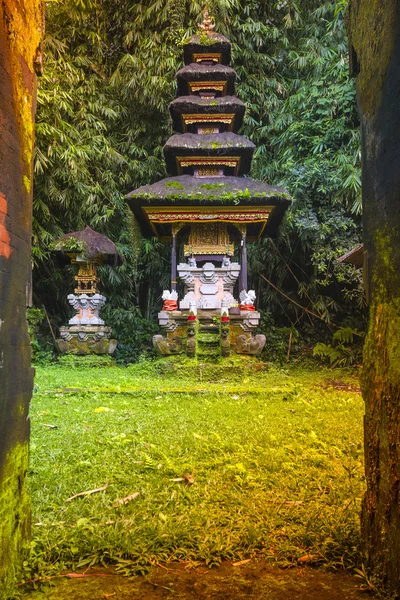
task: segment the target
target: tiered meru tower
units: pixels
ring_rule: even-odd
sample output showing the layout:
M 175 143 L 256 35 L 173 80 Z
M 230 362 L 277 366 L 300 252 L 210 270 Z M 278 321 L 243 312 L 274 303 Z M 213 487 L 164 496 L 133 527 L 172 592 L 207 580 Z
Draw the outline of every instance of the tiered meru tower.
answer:
M 206 358 L 229 355 L 231 351 L 242 354 L 255 354 L 261 351 L 265 343 L 265 336 L 252 334 L 261 317 L 254 307 L 255 293 L 247 285 L 247 242 L 275 233 L 291 200 L 286 189 L 273 187 L 247 177 L 256 145 L 237 133 L 242 125 L 246 105 L 234 95 L 236 72 L 230 67 L 231 45 L 225 37 L 213 31 L 214 25 L 206 9 L 199 34 L 192 37 L 184 47 L 184 67 L 177 72 L 177 98 L 170 105 L 173 126 L 177 134 L 170 138 L 163 149 L 169 177 L 152 185 L 144 186 L 130 193 L 127 200 L 139 223 L 144 237 L 156 236 L 161 240 L 172 244 L 171 289 L 163 293 L 164 306 L 159 315 L 159 323 L 166 335 L 154 336 L 154 345 L 162 354 L 181 353 Z M 185 261 L 177 264 L 178 254 Z

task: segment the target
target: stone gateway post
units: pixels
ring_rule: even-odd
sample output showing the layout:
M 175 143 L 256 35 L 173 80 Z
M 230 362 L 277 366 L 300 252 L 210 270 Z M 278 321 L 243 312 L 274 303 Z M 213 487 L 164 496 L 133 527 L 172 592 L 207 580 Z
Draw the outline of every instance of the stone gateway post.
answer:
M 3 0 L 0 4 L 0 525 L 0 598 L 8 598 L 30 533 L 30 512 L 26 484 L 29 430 L 28 408 L 32 390 L 33 371 L 30 364 L 31 355 L 26 318 L 26 298 L 31 268 L 32 165 L 36 88 L 36 75 L 41 69 L 41 41 L 43 33 L 43 21 L 42 2 L 38 0 Z
M 362 512 L 362 531 L 365 554 L 368 567 L 385 581 L 390 591 L 400 595 L 400 5 L 398 0 L 353 0 L 350 4 L 350 56 L 353 75 L 357 76 L 358 100 L 362 131 L 362 167 L 363 208 L 366 288 L 370 307 L 369 328 L 365 345 L 362 384 L 365 407 L 365 467 L 367 486 Z

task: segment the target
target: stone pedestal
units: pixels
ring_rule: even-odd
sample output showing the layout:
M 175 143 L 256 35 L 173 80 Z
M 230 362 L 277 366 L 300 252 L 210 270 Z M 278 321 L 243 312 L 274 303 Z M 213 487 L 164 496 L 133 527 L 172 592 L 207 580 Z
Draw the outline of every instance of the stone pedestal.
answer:
M 112 354 L 115 350 L 118 342 L 112 338 L 112 331 L 110 327 L 105 326 L 105 322 L 99 317 L 99 311 L 106 302 L 106 298 L 100 294 L 96 294 L 89 296 L 85 294 L 77 295 L 69 294 L 68 299 L 69 303 L 76 309 L 76 315 L 69 320 L 69 326 L 60 328 L 60 339 L 56 340 L 56 348 L 60 354 L 73 354 L 82 355 L 95 354 L 99 355 Z
M 158 314 L 160 327 L 164 330 L 165 335 L 156 335 L 153 339 L 155 349 L 162 355 L 185 353 L 190 356 L 196 356 L 200 359 L 215 358 L 219 356 L 228 356 L 232 353 L 238 354 L 255 355 L 261 353 L 266 341 L 265 336 L 260 334 L 254 335 L 254 329 L 258 326 L 260 319 L 260 313 L 243 311 L 236 315 L 231 315 L 228 322 L 221 322 L 221 310 L 199 309 L 196 316 L 196 321 L 188 320 L 190 311 L 173 311 L 169 312 L 163 311 Z

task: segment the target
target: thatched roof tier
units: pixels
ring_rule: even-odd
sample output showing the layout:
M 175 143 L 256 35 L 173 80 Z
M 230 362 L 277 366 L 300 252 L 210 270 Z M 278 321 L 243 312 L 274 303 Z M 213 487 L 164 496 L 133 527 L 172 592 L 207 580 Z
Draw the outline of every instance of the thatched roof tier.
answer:
M 126 198 L 139 223 L 143 235 L 150 237 L 157 235 L 161 238 L 165 238 L 171 235 L 171 222 L 157 223 L 155 217 L 149 218 L 147 210 L 159 212 L 175 210 L 184 213 L 181 209 L 200 210 L 209 207 L 222 215 L 226 215 L 226 210 L 235 213 L 243 209 L 249 218 L 249 236 L 255 239 L 262 234 L 275 235 L 285 212 L 291 202 L 290 194 L 284 188 L 271 186 L 259 181 L 244 177 L 195 177 L 188 175 L 171 177 L 150 185 L 144 186 L 128 194 Z M 185 220 L 183 216 L 176 215 L 177 221 L 181 218 Z M 257 216 L 257 212 L 262 212 L 264 216 Z M 221 215 L 220 220 L 225 220 L 225 216 Z
M 110 239 L 88 227 L 80 231 L 74 232 L 63 235 L 54 242 L 54 250 L 62 260 L 69 263 L 69 255 L 75 254 L 83 256 L 90 261 L 99 261 L 105 264 L 111 264 L 114 266 L 120 265 L 122 261 L 121 257 L 115 245 Z
M 246 106 L 241 100 L 234 96 L 227 96 L 215 98 L 201 98 L 197 96 L 192 95 L 188 96 L 183 96 L 176 99 L 170 103 L 169 107 L 173 123 L 173 129 L 179 133 L 184 133 L 185 121 L 182 116 L 202 114 L 207 115 L 230 114 L 234 115 L 232 126 L 232 131 L 236 134 L 242 125 Z
M 244 137 L 230 132 L 200 135 L 190 133 L 174 135 L 167 142 L 164 147 L 164 154 L 168 173 L 173 176 L 178 174 L 184 158 L 189 157 L 198 158 L 215 157 L 216 159 L 230 157 L 234 163 L 236 160 L 235 174 L 240 175 L 247 174 L 250 170 L 252 157 L 256 147 L 251 141 Z
M 357 268 L 362 268 L 364 261 L 364 245 L 361 243 L 351 250 L 345 254 L 338 258 L 338 262 L 345 263 L 353 264 Z
M 206 65 L 197 63 L 192 63 L 182 68 L 176 73 L 177 85 L 177 96 L 187 95 L 196 91 L 197 83 L 202 82 L 219 83 L 218 90 L 222 95 L 234 95 L 235 87 L 236 72 L 231 67 L 219 64 Z M 210 89 L 212 89 L 211 84 Z M 208 89 L 207 87 L 203 89 Z
M 228 39 L 219 33 L 213 32 L 206 36 L 202 35 L 193 35 L 184 46 L 184 61 L 186 65 L 196 61 L 195 56 L 203 54 L 219 54 L 220 56 L 219 63 L 229 66 L 231 58 L 231 45 Z

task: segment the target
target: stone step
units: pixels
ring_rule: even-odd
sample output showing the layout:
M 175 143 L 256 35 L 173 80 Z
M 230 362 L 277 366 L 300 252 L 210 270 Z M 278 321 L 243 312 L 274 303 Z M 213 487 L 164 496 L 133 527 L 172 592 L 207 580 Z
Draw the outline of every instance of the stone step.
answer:
M 219 325 L 216 325 L 212 322 L 208 324 L 200 324 L 199 327 L 199 332 L 207 331 L 208 332 L 213 332 L 216 334 L 218 334 L 220 330 Z

